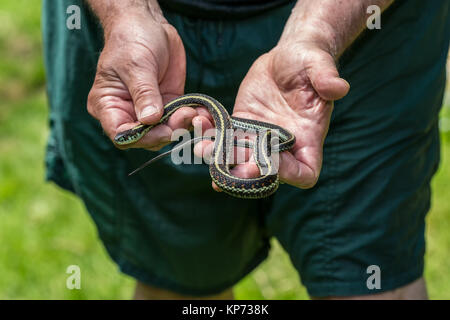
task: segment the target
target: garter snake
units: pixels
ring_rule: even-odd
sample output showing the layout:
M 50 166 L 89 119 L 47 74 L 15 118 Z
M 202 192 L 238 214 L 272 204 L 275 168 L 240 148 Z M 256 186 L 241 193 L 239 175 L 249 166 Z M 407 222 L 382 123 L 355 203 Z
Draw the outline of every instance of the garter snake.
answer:
M 217 186 L 226 193 L 238 198 L 253 199 L 268 197 L 276 191 L 279 185 L 279 177 L 270 157 L 273 151 L 280 152 L 289 150 L 295 142 L 295 136 L 285 129 L 273 124 L 254 120 L 232 117 L 228 113 L 222 104 L 213 98 L 203 94 L 187 94 L 171 101 L 164 106 L 164 113 L 158 124 L 166 122 L 174 112 L 182 107 L 206 107 L 212 116 L 216 129 L 212 158 L 209 167 L 210 176 Z M 256 178 L 238 178 L 230 173 L 230 155 L 235 144 L 253 148 L 255 161 L 260 171 L 261 176 Z M 148 125 L 140 124 L 128 130 L 121 132 L 114 137 L 114 142 L 119 145 L 132 144 L 140 139 L 156 125 Z M 255 142 L 242 145 L 234 140 L 232 135 L 227 134 L 227 129 L 232 131 L 237 129 L 251 130 L 257 133 Z M 280 143 L 271 146 L 271 138 L 275 131 Z M 139 170 L 149 163 L 146 163 L 135 171 Z

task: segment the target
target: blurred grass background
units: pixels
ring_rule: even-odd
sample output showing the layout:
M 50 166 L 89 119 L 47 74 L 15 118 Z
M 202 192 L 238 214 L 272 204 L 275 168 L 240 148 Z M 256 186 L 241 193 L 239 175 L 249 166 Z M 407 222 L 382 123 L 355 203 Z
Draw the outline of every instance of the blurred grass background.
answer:
M 82 204 L 75 196 L 53 185 L 44 182 L 44 154 L 47 135 L 47 109 L 40 28 L 40 0 L 1 0 L 0 8 L 0 299 L 129 299 L 132 295 L 135 281 L 119 272 L 106 253 L 97 237 L 95 228 Z M 442 141 L 442 164 L 433 181 L 433 207 L 428 217 L 426 271 L 430 297 L 434 299 L 450 299 L 450 203 L 449 199 L 450 181 L 450 95 L 447 91 L 446 101 L 441 115 Z M 234 288 L 237 299 L 308 299 L 306 291 L 299 283 L 299 279 L 288 257 L 275 241 L 274 247 L 268 260 Z M 73 264 L 80 265 L 82 272 L 82 290 L 66 290 L 66 268 Z

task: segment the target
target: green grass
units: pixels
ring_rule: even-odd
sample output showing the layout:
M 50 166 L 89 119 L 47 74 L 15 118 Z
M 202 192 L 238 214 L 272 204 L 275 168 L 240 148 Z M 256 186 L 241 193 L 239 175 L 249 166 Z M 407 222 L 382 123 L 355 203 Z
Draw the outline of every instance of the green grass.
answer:
M 134 282 L 131 278 L 119 273 L 114 263 L 110 260 L 97 236 L 96 229 L 79 199 L 49 183 L 44 182 L 44 153 L 48 131 L 44 73 L 42 63 L 40 34 L 39 27 L 40 2 L 36 0 L 2 0 L 0 4 L 0 208 L 0 299 L 126 299 L 132 296 Z M 447 198 L 450 187 L 450 134 L 443 134 L 442 165 L 433 182 L 433 207 L 428 219 L 428 248 L 426 264 L 426 274 L 431 298 L 450 299 L 450 232 L 450 203 Z M 306 291 L 299 283 L 298 277 L 287 256 L 275 241 L 274 246 L 269 259 L 235 287 L 237 299 L 307 299 Z M 66 290 L 66 268 L 71 264 L 79 265 L 82 272 L 82 290 Z M 444 124 L 450 120 L 450 108 L 445 108 L 442 114 Z

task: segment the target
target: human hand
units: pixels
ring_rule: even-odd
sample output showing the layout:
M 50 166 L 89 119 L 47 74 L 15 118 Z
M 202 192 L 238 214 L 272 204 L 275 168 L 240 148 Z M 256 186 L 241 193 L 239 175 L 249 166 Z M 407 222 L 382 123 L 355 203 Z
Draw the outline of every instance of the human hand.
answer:
M 112 141 L 117 133 L 127 130 L 141 123 L 148 124 L 157 124 L 163 113 L 163 105 L 169 101 L 183 94 L 186 70 L 186 64 L 185 51 L 181 40 L 176 30 L 161 15 L 158 19 L 153 14 L 140 10 L 121 10 L 116 14 L 108 17 L 108 21 L 102 21 L 105 33 L 105 45 L 98 62 L 96 77 L 88 98 L 88 110 L 91 115 L 100 121 L 103 129 Z M 175 113 L 166 124 L 157 125 L 151 132 L 134 144 L 119 147 L 145 148 L 151 150 L 157 150 L 170 142 L 172 131 L 178 128 L 187 128 L 191 126 L 192 118 L 199 113 L 191 108 L 182 108 Z
M 334 101 L 346 95 L 349 89 L 349 84 L 343 79 L 339 77 L 334 60 L 331 54 L 313 43 L 307 42 L 293 42 L 286 44 L 280 44 L 268 53 L 257 59 L 248 72 L 241 85 L 236 99 L 233 116 L 257 120 L 276 124 L 292 132 L 296 137 L 296 142 L 292 149 L 280 154 L 279 173 L 281 181 L 300 188 L 309 188 L 315 185 L 320 173 L 322 162 L 323 145 L 328 129 Z M 231 170 L 232 174 L 244 178 L 256 177 L 260 175 L 257 165 L 253 162 L 248 162 L 237 165 Z M 207 154 L 211 148 L 211 141 L 203 141 L 196 146 L 195 151 L 198 156 Z M 213 125 L 206 123 L 207 128 Z M 216 190 L 217 186 L 213 185 Z

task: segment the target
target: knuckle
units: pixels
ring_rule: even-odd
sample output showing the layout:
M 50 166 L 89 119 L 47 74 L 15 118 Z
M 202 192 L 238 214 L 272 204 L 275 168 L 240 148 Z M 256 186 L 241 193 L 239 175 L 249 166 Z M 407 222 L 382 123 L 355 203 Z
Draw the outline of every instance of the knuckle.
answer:
M 97 75 L 96 80 L 103 78 L 109 79 L 114 73 L 114 66 L 117 64 L 115 60 L 117 60 L 112 55 L 103 51 L 101 55 L 97 64 Z
M 118 69 L 122 72 L 132 72 L 132 70 L 136 70 L 136 68 L 141 68 L 143 59 L 140 54 L 135 53 L 131 52 L 127 52 L 129 53 L 125 53 L 123 59 L 122 63 L 118 64 Z
M 132 96 L 136 97 L 138 100 L 145 96 L 153 94 L 156 91 L 149 85 L 141 82 L 137 82 L 133 87 L 129 89 Z
M 133 100 L 135 104 L 138 108 L 143 107 L 147 104 L 153 103 L 155 103 L 151 101 L 157 99 L 158 91 L 159 90 L 150 85 L 146 83 L 139 81 L 138 83 L 133 86 L 129 88 L 130 95 L 133 97 Z
M 177 30 L 173 25 L 169 24 L 164 24 L 164 29 L 166 33 L 167 37 L 175 39 L 181 39 Z
M 122 63 L 118 64 L 118 67 L 124 72 L 129 72 L 132 70 L 139 70 L 145 68 L 146 72 L 149 70 L 153 71 L 157 69 L 157 65 L 155 57 L 151 49 L 145 50 L 129 50 L 123 54 L 123 59 L 121 59 Z
M 104 64 L 97 66 L 97 73 L 95 83 L 101 83 L 102 81 L 114 79 L 117 77 L 116 74 L 112 68 Z

